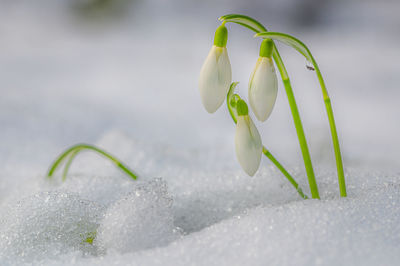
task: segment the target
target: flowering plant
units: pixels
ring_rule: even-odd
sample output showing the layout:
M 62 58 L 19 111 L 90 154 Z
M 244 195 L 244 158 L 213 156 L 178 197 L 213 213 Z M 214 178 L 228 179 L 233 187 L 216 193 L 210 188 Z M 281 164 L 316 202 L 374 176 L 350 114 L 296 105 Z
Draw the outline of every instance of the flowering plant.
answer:
M 278 86 L 273 60 L 276 64 L 281 76 L 289 102 L 307 174 L 312 198 L 319 198 L 319 192 L 304 131 L 298 109 L 287 71 L 273 40 L 282 42 L 292 47 L 302 54 L 314 67 L 309 68 L 316 72 L 320 84 L 330 126 L 337 168 L 340 194 L 343 198 L 347 195 L 342 161 L 338 137 L 330 99 L 321 73 L 315 60 L 307 46 L 296 38 L 287 34 L 276 32 L 267 32 L 266 28 L 259 22 L 250 17 L 236 14 L 219 17 L 222 24 L 215 32 L 214 45 L 202 68 L 200 75 L 199 87 L 204 107 L 211 113 L 215 112 L 222 104 L 222 95 L 226 95 L 228 108 L 236 125 L 235 143 L 237 158 L 244 171 L 251 176 L 255 174 L 259 167 L 262 152 L 278 167 L 303 198 L 307 198 L 293 178 L 262 144 L 259 133 L 248 113 L 248 107 L 238 94 L 233 93 L 237 83 L 232 83 L 228 90 L 228 82 L 231 78 L 231 67 L 226 48 L 228 36 L 228 31 L 225 24 L 229 22 L 243 26 L 257 33 L 255 36 L 264 38 L 260 47 L 259 58 L 251 75 L 248 88 L 248 97 L 252 111 L 258 120 L 264 122 L 270 115 L 275 104 Z M 215 53 L 216 49 L 221 49 L 221 53 Z
M 263 153 L 282 173 L 295 188 L 302 198 L 309 198 L 303 192 L 296 181 L 263 144 L 259 133 L 249 113 L 248 105 L 239 95 L 234 92 L 237 82 L 232 83 L 232 75 L 231 66 L 226 46 L 228 39 L 228 31 L 225 23 L 234 23 L 249 29 L 256 33 L 255 37 L 263 38 L 260 47 L 259 58 L 249 80 L 248 91 L 248 97 L 251 109 L 257 119 L 262 122 L 266 121 L 271 114 L 276 100 L 278 88 L 274 61 L 281 76 L 290 107 L 304 162 L 312 198 L 319 198 L 319 192 L 304 131 L 289 77 L 281 57 L 275 45 L 274 40 L 287 44 L 304 56 L 312 66 L 310 69 L 315 71 L 319 81 L 330 127 L 336 162 L 340 195 L 346 197 L 346 187 L 339 142 L 330 99 L 320 70 L 313 56 L 307 46 L 295 37 L 279 32 L 269 32 L 261 23 L 250 17 L 236 14 L 231 14 L 218 18 L 223 23 L 216 30 L 213 45 L 201 69 L 199 83 L 199 89 L 202 102 L 207 112 L 213 113 L 226 101 L 229 112 L 236 125 L 235 144 L 236 154 L 240 165 L 248 175 L 253 176 L 258 170 Z M 133 179 L 137 179 L 137 174 L 115 157 L 100 148 L 87 144 L 79 144 L 69 148 L 60 155 L 51 166 L 48 173 L 48 178 L 52 177 L 56 170 L 64 164 L 63 180 L 65 179 L 72 161 L 81 151 L 88 150 L 94 151 L 110 160 Z

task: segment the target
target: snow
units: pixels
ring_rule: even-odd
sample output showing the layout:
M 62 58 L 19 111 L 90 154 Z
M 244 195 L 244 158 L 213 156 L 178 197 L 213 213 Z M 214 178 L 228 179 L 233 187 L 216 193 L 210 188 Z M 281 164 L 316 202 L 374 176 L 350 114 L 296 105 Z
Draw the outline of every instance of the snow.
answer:
M 165 245 L 171 242 L 179 237 L 179 229 L 174 227 L 174 221 L 171 209 L 172 202 L 172 198 L 168 196 L 167 191 L 166 183 L 159 179 L 155 179 L 146 184 L 143 184 L 137 187 L 128 195 L 109 207 L 101 224 L 98 229 L 95 244 L 105 250 L 115 250 L 121 253 L 125 253 Z
M 2 209 L 0 231 L 1 240 L 0 243 L 0 256 L 6 264 L 16 259 L 16 263 L 28 262 L 47 258 L 51 258 L 59 256 L 63 254 L 79 250 L 85 253 L 90 251 L 93 247 L 83 241 L 93 232 L 97 231 L 104 208 L 93 202 L 81 199 L 79 196 L 69 193 L 57 192 L 43 192 L 23 199 L 15 204 Z
M 400 228 L 398 224 L 399 214 L 399 186 L 384 186 L 374 190 L 370 190 L 357 197 L 349 197 L 348 199 L 298 201 L 276 206 L 272 205 L 257 207 L 213 225 L 197 233 L 190 234 L 180 241 L 175 242 L 164 248 L 121 256 L 113 254 L 105 258 L 104 264 L 111 263 L 122 266 L 128 260 L 134 265 L 263 265 L 267 263 L 271 265 L 367 265 L 396 264 L 400 256 L 398 250 Z M 88 261 L 93 262 L 95 258 Z
M 348 198 L 340 198 L 328 125 L 315 73 L 306 69 L 304 59 L 288 48 L 279 46 L 290 75 L 309 143 L 322 200 L 303 200 L 277 169 L 263 156 L 259 170 L 253 178 L 248 176 L 241 170 L 234 153 L 234 126 L 225 107 L 210 116 L 202 107 L 197 87 L 198 74 L 209 49 L 217 15 L 228 13 L 225 2 L 217 4 L 214 10 L 189 17 L 176 15 L 181 7 L 178 2 L 150 12 L 158 2 L 154 0 L 140 6 L 133 17 L 103 28 L 76 22 L 58 6 L 54 7 L 44 1 L 48 10 L 28 5 L 7 3 L 0 11 L 0 30 L 5 37 L 0 45 L 0 265 L 397 265 L 400 258 L 400 141 L 398 73 L 399 53 L 396 20 L 398 4 L 392 3 L 385 8 L 353 2 L 351 8 L 360 10 L 353 19 L 347 12 L 329 13 L 329 21 L 341 20 L 329 26 L 307 30 L 269 19 L 270 28 L 293 34 L 309 45 L 321 68 L 331 96 L 342 148 L 348 192 Z M 296 179 L 306 193 L 310 194 L 286 97 L 280 82 L 276 105 L 268 121 L 263 124 L 256 122 L 264 143 Z M 233 69 L 233 80 L 240 81 L 239 92 L 246 100 L 248 79 L 257 59 L 258 43 L 244 30 L 229 24 L 228 51 Z M 65 182 L 61 181 L 60 171 L 50 180 L 45 178 L 48 167 L 64 148 L 80 142 L 92 143 L 112 153 L 140 175 L 135 182 L 97 154 L 88 151 L 78 155 Z M 347 5 L 336 5 L 334 11 L 346 10 Z M 381 20 L 371 22 L 370 15 L 376 15 Z M 153 14 L 150 21 L 141 22 Z

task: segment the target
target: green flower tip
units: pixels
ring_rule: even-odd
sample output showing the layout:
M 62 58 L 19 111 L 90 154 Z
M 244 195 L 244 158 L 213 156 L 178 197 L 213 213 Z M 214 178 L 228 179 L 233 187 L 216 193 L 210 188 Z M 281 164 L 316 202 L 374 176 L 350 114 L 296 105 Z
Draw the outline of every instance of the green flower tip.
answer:
M 244 100 L 240 100 L 236 103 L 236 107 L 238 116 L 243 116 L 248 115 L 248 107 L 245 101 Z
M 223 22 L 221 26 L 218 27 L 215 33 L 214 41 L 214 45 L 218 47 L 226 47 L 228 36 L 228 31 L 226 27 L 225 26 L 225 22 Z
M 270 58 L 272 54 L 273 46 L 273 41 L 271 39 L 267 38 L 262 41 L 260 48 L 259 56 L 261 57 L 265 57 Z

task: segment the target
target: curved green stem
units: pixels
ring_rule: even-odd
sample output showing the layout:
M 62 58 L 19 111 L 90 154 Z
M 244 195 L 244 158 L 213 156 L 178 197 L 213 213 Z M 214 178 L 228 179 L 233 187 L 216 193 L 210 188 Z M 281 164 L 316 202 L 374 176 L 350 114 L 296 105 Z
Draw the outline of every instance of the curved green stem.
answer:
M 283 42 L 297 50 L 300 53 L 309 61 L 311 62 L 314 68 L 319 81 L 325 106 L 326 112 L 328 117 L 335 156 L 340 194 L 343 198 L 347 196 L 344 173 L 343 165 L 339 142 L 335 121 L 334 117 L 330 98 L 324 81 L 321 72 L 317 63 L 311 52 L 305 44 L 296 38 L 290 35 L 282 33 L 274 32 L 264 32 L 256 34 L 257 37 L 269 38 L 277 40 Z
M 300 196 L 304 199 L 308 199 L 307 194 L 306 196 L 295 180 L 289 173 L 279 162 L 266 148 L 267 147 L 263 146 L 263 153 L 282 173 L 294 187 Z M 227 95 L 227 105 L 230 115 L 236 125 L 237 121 L 237 112 L 235 107 L 237 102 L 241 99 L 239 95 L 235 94 L 234 95 L 234 90 L 238 83 L 239 82 L 233 82 L 231 85 Z
M 237 123 L 237 115 L 236 109 L 232 106 L 235 105 L 238 100 L 240 100 L 240 96 L 236 94 L 233 93 L 235 88 L 238 84 L 240 82 L 232 82 L 230 86 L 230 88 L 227 95 L 227 107 L 230 114 L 235 124 Z
M 66 175 L 71 163 L 73 159 L 80 151 L 85 150 L 91 150 L 103 156 L 108 159 L 112 162 L 119 168 L 133 179 L 137 180 L 137 174 L 135 173 L 126 166 L 118 159 L 107 152 L 95 146 L 87 144 L 78 144 L 69 148 L 62 153 L 55 161 L 51 166 L 46 177 L 51 178 L 55 171 L 56 171 L 63 161 L 67 159 L 70 154 L 69 159 L 64 170 L 64 174 Z
M 69 156 L 68 160 L 65 165 L 64 168 L 62 177 L 62 181 L 65 181 L 70 167 L 73 161 L 76 156 L 81 150 L 81 148 L 77 148 L 76 150 L 72 151 L 70 155 Z
M 275 164 L 275 165 L 282 173 L 288 180 L 293 186 L 301 197 L 305 199 L 308 199 L 307 195 L 304 194 L 302 190 L 294 179 L 287 171 L 279 162 L 270 152 L 270 151 L 265 148 L 265 146 L 263 146 L 263 153 L 267 158 L 271 160 L 271 162 Z
M 312 198 L 319 198 L 319 193 L 309 151 L 297 105 L 291 85 L 285 66 L 279 53 L 274 44 L 273 53 L 273 57 L 279 71 L 280 72 L 288 99 L 298 138 L 307 175 L 312 196 Z M 220 17 L 219 20 L 226 22 L 233 22 L 248 28 L 257 33 L 268 31 L 262 24 L 250 17 L 236 14 L 232 14 Z

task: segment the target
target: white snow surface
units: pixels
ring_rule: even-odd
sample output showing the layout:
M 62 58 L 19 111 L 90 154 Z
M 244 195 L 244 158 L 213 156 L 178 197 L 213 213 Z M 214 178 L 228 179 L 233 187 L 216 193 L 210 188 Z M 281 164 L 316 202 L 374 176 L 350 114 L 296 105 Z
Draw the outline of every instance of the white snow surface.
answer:
M 340 198 L 328 124 L 315 75 L 306 69 L 304 59 L 288 48 L 279 46 L 291 78 L 309 143 L 322 200 L 303 200 L 279 171 L 264 156 L 259 170 L 254 177 L 249 177 L 241 170 L 234 153 L 234 126 L 225 107 L 210 115 L 203 109 L 197 87 L 199 71 L 210 47 L 217 16 L 239 10 L 226 10 L 226 3 L 217 5 L 217 9 L 191 19 L 187 16 L 154 16 L 149 24 L 145 24 L 150 7 L 160 3 L 154 0 L 140 7 L 141 12 L 104 30 L 90 25 L 81 26 L 58 9 L 45 10 L 29 5 L 4 4 L 8 7 L 0 10 L 0 31 L 4 37 L 0 46 L 0 265 L 397 265 L 400 260 L 400 175 L 399 72 L 398 29 L 388 9 L 378 9 L 372 6 L 361 9 L 366 15 L 373 11 L 382 21 L 371 23 L 368 16 L 358 16 L 359 22 L 302 32 L 269 20 L 270 27 L 296 35 L 309 45 L 321 68 L 331 96 L 343 154 L 348 192 L 348 198 Z M 256 123 L 264 143 L 295 178 L 306 193 L 310 195 L 294 128 L 283 87 L 280 82 L 277 103 L 267 123 Z M 257 59 L 259 42 L 253 41 L 247 31 L 229 24 L 228 50 L 233 70 L 233 81 L 240 81 L 239 92 L 246 100 L 248 78 Z M 73 163 L 66 181 L 62 183 L 60 170 L 52 179 L 45 178 L 48 167 L 64 148 L 79 142 L 88 142 L 109 151 L 139 174 L 138 180 L 132 180 L 103 158 L 91 152 L 82 152 Z M 400 6 L 393 4 L 393 11 Z

